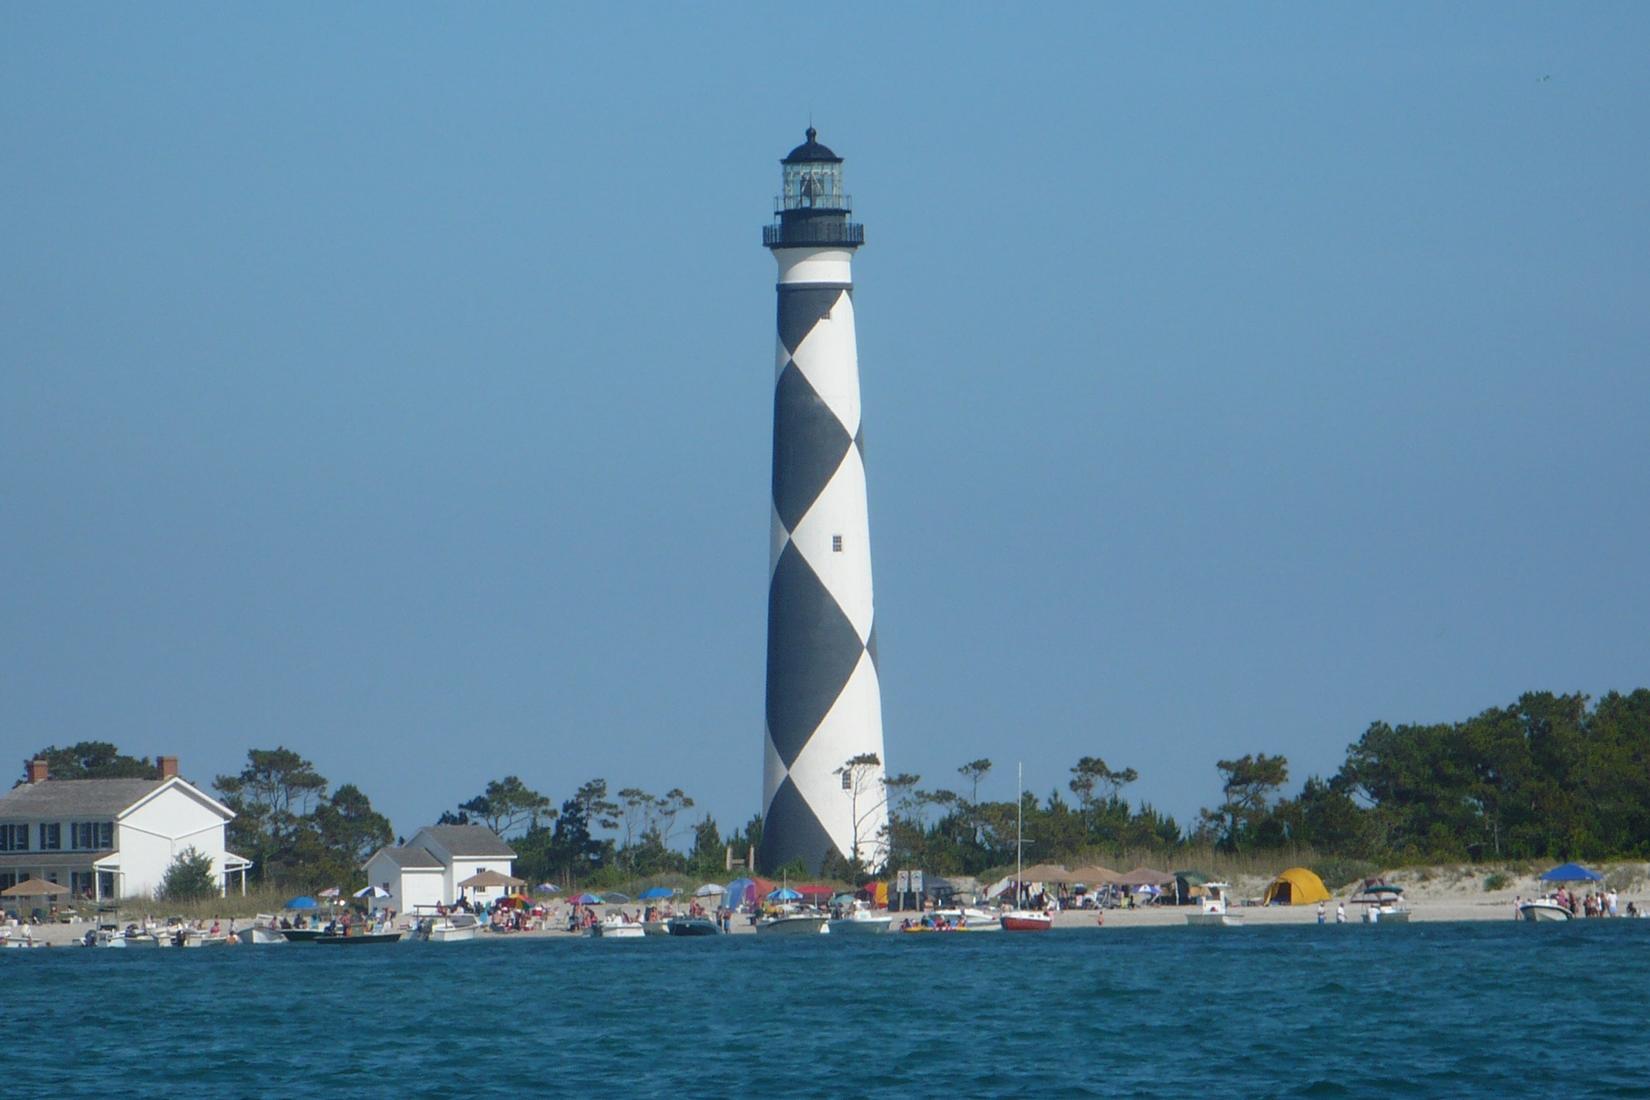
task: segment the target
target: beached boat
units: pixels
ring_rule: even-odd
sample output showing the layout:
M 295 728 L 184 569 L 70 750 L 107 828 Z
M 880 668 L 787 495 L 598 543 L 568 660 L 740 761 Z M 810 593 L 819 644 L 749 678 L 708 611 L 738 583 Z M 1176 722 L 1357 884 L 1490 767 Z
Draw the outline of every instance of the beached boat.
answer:
M 312 941 L 316 944 L 358 946 L 395 943 L 401 941 L 405 934 L 401 929 L 350 934 L 325 934 Z
M 1231 884 L 1221 882 L 1205 882 L 1201 888 L 1205 893 L 1199 898 L 1199 912 L 1186 914 L 1187 925 L 1194 927 L 1240 927 L 1244 924 L 1242 915 L 1230 913 L 1227 894 Z
M 1569 909 L 1552 897 L 1532 898 L 1522 903 L 1518 910 L 1521 918 L 1527 921 L 1538 922 L 1561 922 L 1573 919 L 1573 915 Z
M 257 914 L 251 926 L 238 930 L 236 934 L 242 945 L 260 945 L 279 944 L 288 942 L 279 926 L 277 918 L 269 914 Z
M 666 923 L 669 936 L 707 936 L 722 935 L 722 928 L 710 917 L 678 916 L 669 919 Z
M 480 933 L 480 922 L 473 914 L 460 911 L 421 919 L 417 924 L 415 934 L 418 939 L 436 943 L 451 943 L 472 941 Z
M 645 936 L 669 936 L 668 919 L 662 919 L 646 920 L 641 923 Z
M 756 928 L 757 934 L 780 935 L 804 935 L 828 933 L 829 913 L 799 908 L 783 910 L 757 921 Z
M 1402 898 L 1403 887 L 1387 883 L 1372 883 L 1366 885 L 1361 893 L 1352 898 L 1351 902 L 1365 907 L 1361 917 L 1362 923 L 1409 923 L 1410 913 Z
M 631 938 L 640 939 L 645 937 L 646 933 L 641 923 L 627 921 L 614 914 L 590 926 L 588 935 L 599 938 Z
M 5 936 L 0 938 L 0 948 L 9 949 L 26 949 L 43 948 L 49 946 L 47 942 L 35 940 L 31 937 L 19 936 Z
M 186 927 L 174 931 L 172 936 L 174 946 L 185 948 L 194 948 L 228 946 L 236 942 L 229 933 L 221 931 L 216 932 Z
M 1001 915 L 974 907 L 961 907 L 935 910 L 935 915 L 944 918 L 949 924 L 965 927 L 970 931 L 979 932 L 993 932 L 1002 930 Z
M 979 928 L 963 923 L 953 923 L 934 913 L 929 913 L 916 920 L 905 918 L 897 928 L 897 934 L 926 934 L 979 933 L 989 931 L 997 931 L 1001 929 Z
M 140 930 L 135 925 L 123 930 L 115 925 L 105 925 L 87 933 L 81 942 L 86 946 L 105 949 L 150 948 L 158 946 L 157 938 Z
M 1028 932 L 1049 931 L 1052 927 L 1052 915 L 1043 911 L 1015 908 L 1003 913 L 1000 919 L 1001 929 L 1006 932 Z M 1016 895 L 1016 906 L 1021 902 L 1021 893 L 1026 889 L 1023 880 L 1023 764 L 1018 773 L 1016 856 L 1016 876 L 1013 884 Z
M 281 929 L 280 932 L 283 938 L 289 942 L 312 942 L 322 937 L 326 933 L 320 928 L 295 929 Z
M 890 914 L 875 911 L 861 904 L 857 904 L 827 921 L 827 932 L 834 936 L 853 936 L 885 934 L 892 924 L 893 919 Z

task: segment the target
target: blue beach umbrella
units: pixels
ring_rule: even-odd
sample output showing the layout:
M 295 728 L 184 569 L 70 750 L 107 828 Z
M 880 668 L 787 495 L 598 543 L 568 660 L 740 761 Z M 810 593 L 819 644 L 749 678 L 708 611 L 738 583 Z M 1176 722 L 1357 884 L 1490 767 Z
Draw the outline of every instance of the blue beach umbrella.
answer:
M 282 907 L 287 910 L 319 909 L 319 903 L 315 898 L 308 896 L 298 896 L 288 900 Z
M 540 883 L 535 889 L 536 892 L 546 894 L 558 893 L 560 889 L 556 884 L 550 883 Z
M 1552 882 L 1573 882 L 1584 881 L 1593 882 L 1602 881 L 1605 876 L 1574 862 L 1561 865 L 1552 869 L 1540 876 L 1541 881 Z
M 603 899 L 601 896 L 588 893 L 580 893 L 568 899 L 571 904 L 578 905 L 594 905 L 603 903 Z
M 786 887 L 772 891 L 766 896 L 768 901 L 791 901 L 800 900 L 803 895 Z
M 676 891 L 674 889 L 661 886 L 655 886 L 642 891 L 638 896 L 638 900 L 655 900 L 669 898 L 675 895 Z

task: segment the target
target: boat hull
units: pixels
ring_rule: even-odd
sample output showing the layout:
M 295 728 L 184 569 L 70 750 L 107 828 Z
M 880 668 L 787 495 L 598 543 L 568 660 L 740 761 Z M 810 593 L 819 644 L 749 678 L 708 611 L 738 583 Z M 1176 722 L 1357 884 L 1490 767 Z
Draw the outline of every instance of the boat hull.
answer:
M 396 931 L 385 933 L 374 933 L 359 935 L 324 935 L 312 941 L 318 944 L 346 946 L 360 946 L 395 943 L 403 938 L 404 932 Z
M 887 934 L 892 923 L 892 917 L 875 917 L 871 918 L 849 918 L 833 919 L 827 922 L 828 933 L 833 936 L 858 936 Z
M 1243 916 L 1235 914 L 1210 912 L 1206 913 L 1188 913 L 1185 918 L 1188 926 L 1198 928 L 1242 927 L 1244 923 Z
M 281 930 L 262 927 L 253 927 L 239 930 L 236 934 L 241 944 L 260 945 L 277 944 L 289 942 Z
M 1001 927 L 1003 932 L 1046 932 L 1052 929 L 1052 918 L 1045 914 L 1027 913 L 1008 913 L 1001 917 Z
M 318 929 L 281 929 L 280 933 L 287 942 L 312 942 L 321 938 L 325 933 Z
M 607 939 L 644 939 L 646 934 L 642 924 L 596 924 L 591 927 L 590 933 L 593 937 Z
M 1534 922 L 1565 922 L 1573 919 L 1573 915 L 1566 909 L 1556 903 L 1546 902 L 1536 902 L 1523 904 L 1519 910 L 1522 919 Z
M 689 917 L 685 918 L 673 918 L 667 922 L 668 934 L 672 936 L 714 936 L 723 934 L 721 929 L 712 919 L 700 917 Z
M 828 932 L 828 918 L 823 916 L 787 916 L 760 921 L 756 927 L 757 934 L 774 935 L 815 935 Z

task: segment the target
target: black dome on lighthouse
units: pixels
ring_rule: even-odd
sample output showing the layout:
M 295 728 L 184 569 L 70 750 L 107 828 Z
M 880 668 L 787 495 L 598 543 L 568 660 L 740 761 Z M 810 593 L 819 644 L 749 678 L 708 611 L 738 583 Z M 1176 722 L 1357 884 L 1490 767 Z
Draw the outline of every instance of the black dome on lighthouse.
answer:
M 806 142 L 796 147 L 783 159 L 781 163 L 795 163 L 818 162 L 841 163 L 842 159 L 830 149 L 816 140 L 817 131 L 810 125 L 806 132 Z

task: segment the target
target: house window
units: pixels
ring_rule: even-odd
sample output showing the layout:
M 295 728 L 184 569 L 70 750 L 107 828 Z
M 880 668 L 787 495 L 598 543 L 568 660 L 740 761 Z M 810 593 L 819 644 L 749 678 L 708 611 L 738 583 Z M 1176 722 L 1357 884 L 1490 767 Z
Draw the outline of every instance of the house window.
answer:
M 0 826 L 0 851 L 29 851 L 29 827 L 25 824 L 8 824 Z
M 835 533 L 832 537 L 832 548 L 833 552 L 842 552 L 843 548 L 843 536 Z
M 18 883 L 18 876 L 16 872 L 0 872 L 0 890 L 8 889 Z
M 71 825 L 72 847 L 77 850 L 101 850 L 113 848 L 113 827 L 111 822 L 76 822 Z
M 89 871 L 85 872 L 73 871 L 71 875 L 70 887 L 74 897 L 91 899 L 94 895 L 95 880 L 94 873 Z
M 40 837 L 40 847 L 41 851 L 60 850 L 62 845 L 61 831 L 61 823 L 41 823 L 39 827 Z

